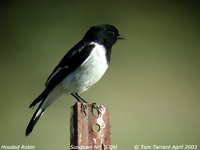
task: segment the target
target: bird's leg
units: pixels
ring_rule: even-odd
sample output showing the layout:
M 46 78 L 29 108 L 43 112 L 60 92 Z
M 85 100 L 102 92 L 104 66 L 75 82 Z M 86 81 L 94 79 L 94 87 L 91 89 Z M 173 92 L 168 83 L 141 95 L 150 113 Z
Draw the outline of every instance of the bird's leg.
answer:
M 82 98 L 80 98 L 82 97 L 77 94 L 79 93 L 72 93 L 70 94 L 78 100 L 76 101 L 78 101 L 82 103 L 88 103 Z

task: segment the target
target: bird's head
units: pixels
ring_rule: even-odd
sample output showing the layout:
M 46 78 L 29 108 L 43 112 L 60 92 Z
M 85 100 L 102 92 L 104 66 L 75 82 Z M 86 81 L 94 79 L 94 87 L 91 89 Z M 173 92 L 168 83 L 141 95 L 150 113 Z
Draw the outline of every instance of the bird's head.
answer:
M 109 47 L 113 47 L 111 46 L 119 39 L 123 39 L 120 35 L 118 30 L 115 26 L 107 24 L 99 24 L 101 25 L 97 25 L 90 28 L 85 35 L 83 39 L 86 40 L 98 42 L 100 44 L 102 44 Z

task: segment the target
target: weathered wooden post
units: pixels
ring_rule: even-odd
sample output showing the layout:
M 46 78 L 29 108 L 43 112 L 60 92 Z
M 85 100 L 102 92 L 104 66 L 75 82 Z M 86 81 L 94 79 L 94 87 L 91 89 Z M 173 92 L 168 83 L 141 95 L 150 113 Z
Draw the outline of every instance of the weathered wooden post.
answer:
M 83 150 L 110 150 L 111 148 L 111 142 L 110 133 L 111 135 L 110 129 L 110 127 L 111 129 L 108 109 L 104 106 L 101 105 L 99 106 L 93 103 L 94 104 L 85 104 L 78 102 L 73 105 L 71 109 L 70 130 L 70 149 Z

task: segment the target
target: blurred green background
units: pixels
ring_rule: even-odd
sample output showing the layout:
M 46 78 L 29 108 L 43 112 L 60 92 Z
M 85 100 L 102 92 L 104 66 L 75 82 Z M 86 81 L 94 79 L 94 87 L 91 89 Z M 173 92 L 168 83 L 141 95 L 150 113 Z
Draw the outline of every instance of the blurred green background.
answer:
M 69 131 L 70 107 L 74 104 L 75 100 L 70 96 L 61 96 L 44 114 L 29 137 L 24 137 L 25 129 L 34 111 L 28 109 L 29 104 L 37 97 L 44 88 L 44 84 L 48 76 L 59 61 L 71 47 L 81 39 L 89 27 L 101 23 L 109 23 L 115 25 L 126 39 L 117 43 L 113 46 L 112 57 L 112 61 L 110 67 L 101 81 L 86 92 L 82 96 L 90 102 L 97 102 L 97 104 L 103 104 L 109 108 L 112 125 L 112 145 L 118 145 L 118 149 L 132 150 L 135 144 L 151 145 L 194 144 L 200 144 L 200 39 L 200 24 L 199 5 L 198 1 L 172 1 L 134 0 L 130 1 L 126 0 L 120 1 L 63 1 L 30 1 L 21 0 L 17 1 L 1 1 L 0 8 L 0 86 L 0 145 L 34 145 L 37 150 L 42 150 L 69 149 L 70 136 Z

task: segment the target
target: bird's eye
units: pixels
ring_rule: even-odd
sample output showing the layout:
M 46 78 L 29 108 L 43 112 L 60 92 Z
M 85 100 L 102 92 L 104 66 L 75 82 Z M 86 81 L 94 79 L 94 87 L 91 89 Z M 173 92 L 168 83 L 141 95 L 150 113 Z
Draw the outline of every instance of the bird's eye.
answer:
M 115 36 L 115 32 L 113 31 L 108 31 L 108 33 L 114 37 Z

